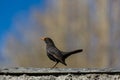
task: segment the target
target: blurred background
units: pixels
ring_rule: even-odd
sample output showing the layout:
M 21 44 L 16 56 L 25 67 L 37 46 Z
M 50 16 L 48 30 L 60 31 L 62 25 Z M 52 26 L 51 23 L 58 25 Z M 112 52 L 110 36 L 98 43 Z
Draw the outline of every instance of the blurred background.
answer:
M 57 67 L 64 68 L 70 67 L 75 68 L 110 68 L 108 67 L 116 68 L 120 68 L 120 26 L 120 0 L 25 0 L 9 0 L 1 0 L 0 3 L 0 67 L 40 67 L 45 68 L 53 66 L 55 63 L 48 59 L 46 55 L 46 49 L 44 41 L 40 40 L 40 37 L 45 36 L 52 38 L 59 49 L 65 51 L 70 51 L 76 49 L 81 49 L 85 50 L 82 53 L 73 55 L 66 59 L 67 66 L 61 65 L 63 64 L 58 64 Z

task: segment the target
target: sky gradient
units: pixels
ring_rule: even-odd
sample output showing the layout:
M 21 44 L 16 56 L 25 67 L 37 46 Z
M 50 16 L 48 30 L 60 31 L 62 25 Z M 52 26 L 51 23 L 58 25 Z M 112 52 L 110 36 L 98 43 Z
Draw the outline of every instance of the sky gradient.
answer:
M 32 7 L 35 7 L 41 10 L 44 10 L 45 2 L 47 0 L 0 0 L 0 60 L 2 57 L 1 58 L 2 54 L 1 49 L 4 44 L 4 40 L 6 36 L 7 32 L 9 32 L 12 27 L 14 17 L 18 14 L 22 12 L 27 13 L 29 16 L 30 13 L 29 12 Z

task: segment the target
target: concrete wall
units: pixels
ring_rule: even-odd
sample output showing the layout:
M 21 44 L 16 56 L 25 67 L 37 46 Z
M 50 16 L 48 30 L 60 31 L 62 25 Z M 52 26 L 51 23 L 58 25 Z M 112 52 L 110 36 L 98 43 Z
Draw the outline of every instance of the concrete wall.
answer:
M 65 68 L 67 69 L 61 68 L 63 69 L 59 68 L 52 69 L 48 68 L 4 68 L 0 69 L 0 80 L 120 80 L 120 70 L 114 69 L 106 69 L 108 68 L 104 69 L 84 69 L 80 68 L 82 69 L 76 68 Z

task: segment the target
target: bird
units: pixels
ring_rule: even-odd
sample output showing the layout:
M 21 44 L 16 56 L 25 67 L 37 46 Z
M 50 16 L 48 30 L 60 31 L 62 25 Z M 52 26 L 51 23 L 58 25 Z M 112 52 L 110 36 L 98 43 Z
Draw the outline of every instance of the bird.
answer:
M 54 43 L 54 42 L 51 38 L 47 37 L 41 37 L 41 41 L 42 39 L 46 44 L 46 49 L 47 55 L 49 58 L 51 60 L 55 62 L 57 62 L 53 65 L 52 69 L 53 67 L 54 69 L 59 62 L 66 66 L 67 66 L 66 61 L 65 63 L 65 59 L 69 57 L 70 55 L 78 53 L 83 51 L 83 49 L 79 49 L 68 52 L 65 52 L 58 49 Z

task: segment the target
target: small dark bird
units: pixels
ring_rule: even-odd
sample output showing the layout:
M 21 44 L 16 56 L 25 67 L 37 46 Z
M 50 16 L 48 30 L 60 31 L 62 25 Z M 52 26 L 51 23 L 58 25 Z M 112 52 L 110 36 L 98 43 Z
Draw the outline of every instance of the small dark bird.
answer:
M 51 68 L 54 68 L 59 62 L 65 65 L 66 66 L 68 65 L 65 63 L 65 59 L 71 55 L 74 54 L 78 53 L 83 51 L 83 49 L 80 49 L 69 52 L 64 52 L 58 49 L 55 45 L 52 39 L 47 37 L 42 37 L 41 39 L 45 41 L 46 45 L 47 55 L 49 58 L 55 62 L 57 63 Z

